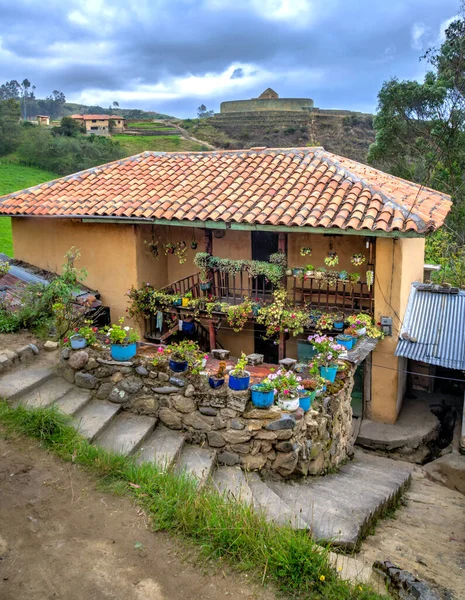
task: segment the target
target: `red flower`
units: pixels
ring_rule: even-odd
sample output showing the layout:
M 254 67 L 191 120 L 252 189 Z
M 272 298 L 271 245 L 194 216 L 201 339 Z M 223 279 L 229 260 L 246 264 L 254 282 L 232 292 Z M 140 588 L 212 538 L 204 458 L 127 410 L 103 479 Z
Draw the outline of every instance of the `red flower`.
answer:
M 105 339 L 105 344 L 109 344 L 110 342 L 110 340 L 109 339 Z
M 64 338 L 63 341 L 65 343 L 69 342 L 68 341 L 68 338 Z
M 77 328 L 76 326 L 74 329 L 75 332 L 78 332 L 79 330 L 78 326 Z
M 92 330 L 93 332 L 97 332 L 98 330 L 98 328 L 97 327 L 93 327 Z

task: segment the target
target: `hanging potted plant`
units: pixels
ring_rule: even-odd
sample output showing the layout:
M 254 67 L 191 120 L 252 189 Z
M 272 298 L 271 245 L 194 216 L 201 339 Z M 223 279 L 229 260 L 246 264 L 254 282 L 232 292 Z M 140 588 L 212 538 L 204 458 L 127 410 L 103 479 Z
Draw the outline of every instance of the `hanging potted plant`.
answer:
M 295 411 L 299 406 L 299 392 L 301 388 L 300 382 L 302 378 L 291 371 L 284 371 L 280 369 L 275 374 L 271 374 L 267 377 L 272 381 L 277 392 L 277 405 L 284 410 L 289 411 Z
M 357 267 L 362 265 L 365 262 L 366 258 L 362 253 L 356 253 L 352 255 L 350 260 L 353 265 Z
M 209 376 L 209 384 L 212 389 L 217 389 L 223 386 L 225 381 L 226 369 L 226 361 L 219 361 L 218 369 L 215 374 Z
M 196 250 L 198 246 L 198 243 L 195 237 L 195 229 L 193 229 L 192 232 L 191 249 Z
M 312 248 L 310 247 L 301 247 L 300 250 L 300 255 L 303 257 L 307 256 L 311 256 L 312 252 Z
M 250 373 L 246 370 L 247 362 L 247 358 L 245 353 L 241 353 L 241 356 L 238 360 L 234 368 L 230 371 L 229 376 L 228 384 L 230 389 L 237 391 L 243 391 L 248 389 L 250 381 Z
M 370 291 L 374 281 L 374 274 L 373 270 L 367 270 L 366 273 L 366 281 L 369 292 Z
M 168 242 L 170 243 L 166 243 L 164 246 L 165 255 L 173 255 L 175 252 L 175 244 Z
M 326 281 L 328 285 L 328 287 L 332 288 L 336 287 L 339 277 L 339 273 L 336 271 L 328 271 L 326 274 Z
M 360 282 L 360 273 L 354 272 L 349 274 L 349 278 L 350 286 L 352 289 L 353 290 L 356 284 Z
M 139 338 L 138 334 L 130 326 L 124 326 L 124 318 L 120 318 L 117 324 L 113 324 L 103 330 L 106 336 L 106 343 L 110 344 L 112 358 L 117 361 L 128 361 L 136 355 L 137 349 L 137 342 Z
M 337 252 L 331 251 L 327 253 L 329 254 L 328 255 L 324 260 L 325 264 L 328 266 L 332 267 L 336 266 L 339 262 L 339 258 Z
M 176 244 L 174 249 L 174 253 L 177 257 L 179 261 L 179 264 L 184 264 L 187 260 L 187 245 L 185 241 L 181 241 Z
M 267 377 L 258 384 L 253 385 L 251 388 L 251 400 L 253 405 L 258 408 L 268 408 L 273 404 L 274 400 L 275 390 L 275 386 L 273 380 Z
M 316 334 L 308 338 L 316 350 L 317 354 L 313 361 L 319 366 L 320 376 L 331 382 L 334 382 L 338 370 L 337 361 L 340 355 L 346 350 L 344 346 L 342 346 L 335 342 L 333 338 L 323 335 Z

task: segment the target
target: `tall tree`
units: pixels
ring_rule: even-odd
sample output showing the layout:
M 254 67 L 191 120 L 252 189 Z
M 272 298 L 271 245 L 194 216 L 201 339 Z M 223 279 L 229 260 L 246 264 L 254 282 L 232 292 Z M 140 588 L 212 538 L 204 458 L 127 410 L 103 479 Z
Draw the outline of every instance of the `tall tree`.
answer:
M 197 108 L 197 112 L 198 118 L 206 118 L 210 117 L 214 115 L 214 111 L 212 110 L 208 110 L 206 106 L 202 104 Z
M 0 156 L 15 151 L 20 142 L 21 129 L 19 123 L 21 114 L 19 101 L 10 97 L 9 99 L 0 102 Z
M 5 83 L 0 86 L 0 100 L 19 99 L 21 95 L 21 87 L 17 80 L 12 80 Z

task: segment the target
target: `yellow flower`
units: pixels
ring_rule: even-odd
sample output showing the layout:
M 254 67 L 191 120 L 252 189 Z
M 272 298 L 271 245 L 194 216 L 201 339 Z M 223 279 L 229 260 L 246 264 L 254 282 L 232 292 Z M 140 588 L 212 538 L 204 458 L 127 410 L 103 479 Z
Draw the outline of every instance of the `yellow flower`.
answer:
M 320 578 L 319 576 L 320 581 L 325 581 L 325 577 L 324 575 L 320 575 Z
M 342 571 L 342 567 L 338 567 L 338 571 Z

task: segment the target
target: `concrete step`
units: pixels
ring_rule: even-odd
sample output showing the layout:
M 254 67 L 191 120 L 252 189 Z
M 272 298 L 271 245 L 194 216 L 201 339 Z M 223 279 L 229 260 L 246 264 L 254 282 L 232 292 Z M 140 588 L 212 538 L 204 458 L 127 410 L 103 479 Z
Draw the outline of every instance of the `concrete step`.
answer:
M 133 414 L 128 412 L 122 412 L 100 433 L 94 439 L 94 443 L 99 446 L 110 452 L 126 455 L 133 454 L 153 430 L 156 423 L 156 418 L 140 415 Z
M 233 467 L 223 466 L 215 469 L 212 479 L 213 485 L 218 491 L 239 501 L 249 504 L 253 504 L 253 496 L 247 480 L 247 476 L 240 467 Z
M 42 384 L 55 375 L 54 371 L 52 369 L 42 368 L 36 369 L 27 369 L 14 371 L 4 376 L 0 379 L 0 398 L 8 400 L 13 400 L 20 396 L 25 394 Z
M 254 506 L 258 511 L 262 511 L 265 515 L 267 519 L 276 523 L 283 525 L 289 525 L 295 529 L 309 529 L 309 525 L 305 521 L 300 514 L 293 511 L 280 496 L 275 493 L 260 477 L 257 473 L 248 473 L 248 484 L 252 493 Z
M 267 484 L 296 514 L 301 514 L 303 519 L 311 526 L 314 539 L 322 541 L 331 541 L 334 545 L 353 550 L 357 548 L 361 540 L 371 526 L 384 510 L 395 505 L 398 498 L 408 486 L 410 481 L 410 470 L 392 460 L 379 457 L 372 461 L 370 457 L 358 456 L 355 462 L 343 466 L 338 473 L 314 479 L 307 478 L 297 482 L 288 482 L 274 481 Z
M 195 446 L 186 444 L 184 447 L 177 463 L 177 468 L 178 472 L 185 472 L 189 475 L 198 480 L 200 486 L 204 485 L 216 463 L 216 454 L 212 451 Z
M 90 391 L 72 386 L 72 389 L 54 403 L 61 411 L 70 416 L 74 415 L 85 406 L 89 403 L 92 396 Z
M 76 413 L 73 418 L 73 422 L 78 432 L 90 442 L 109 425 L 112 420 L 121 409 L 120 405 L 101 400 L 94 399 Z
M 39 408 L 49 406 L 69 392 L 74 386 L 60 377 L 53 377 L 26 393 L 19 396 L 13 401 L 13 405 L 16 406 L 20 404 L 29 408 Z
M 181 432 L 170 430 L 163 425 L 159 424 L 154 431 L 144 442 L 139 449 L 137 461 L 139 464 L 145 462 L 152 462 L 157 464 L 164 469 L 170 469 L 180 455 L 185 442 L 185 435 Z

